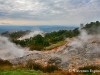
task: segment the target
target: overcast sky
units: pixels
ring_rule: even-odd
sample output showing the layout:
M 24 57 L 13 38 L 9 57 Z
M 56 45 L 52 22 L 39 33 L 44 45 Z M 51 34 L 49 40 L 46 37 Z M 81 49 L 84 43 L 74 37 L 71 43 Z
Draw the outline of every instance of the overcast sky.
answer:
M 0 24 L 7 25 L 5 24 L 16 25 L 56 25 L 54 24 L 59 25 L 79 25 L 81 23 L 85 23 L 98 20 L 99 22 L 100 20 L 100 0 L 0 0 Z

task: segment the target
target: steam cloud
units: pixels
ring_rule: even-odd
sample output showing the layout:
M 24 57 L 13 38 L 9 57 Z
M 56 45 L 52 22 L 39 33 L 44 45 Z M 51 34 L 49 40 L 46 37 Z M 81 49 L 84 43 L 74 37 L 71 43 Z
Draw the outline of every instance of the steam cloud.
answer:
M 22 40 L 29 39 L 29 38 L 37 36 L 38 34 L 42 36 L 44 36 L 44 32 L 43 31 L 35 30 L 37 31 L 32 31 L 29 33 L 19 38 L 18 40 Z
M 100 60 L 100 34 L 95 34 L 91 35 L 86 32 L 85 30 L 81 30 L 81 31 L 80 35 L 76 37 L 73 39 L 69 40 L 69 44 L 64 45 L 66 46 L 60 47 L 58 51 L 47 51 L 47 53 L 41 52 L 42 51 L 38 52 L 32 52 L 34 53 L 27 56 L 20 59 L 20 58 L 16 60 L 16 59 L 11 61 L 11 62 L 16 64 L 17 61 L 17 63 L 21 61 L 24 63 L 26 60 L 27 58 L 27 60 L 31 59 L 35 61 L 38 60 L 42 60 L 38 62 L 40 63 L 45 62 L 43 63 L 50 61 L 50 60 L 52 61 L 53 59 L 53 64 L 54 62 L 57 66 L 66 70 L 66 68 L 69 69 L 73 66 L 77 66 L 76 67 L 84 65 L 91 64 L 91 63 L 96 61 L 96 59 Z M 43 60 L 40 59 L 42 58 Z
M 75 52 L 74 55 L 79 55 L 81 57 L 89 60 L 94 59 L 100 59 L 100 34 L 88 34 L 85 30 L 81 30 L 81 34 L 77 37 L 70 43 L 69 44 L 70 48 L 71 47 L 69 51 L 69 54 L 71 54 L 70 51 Z
M 82 47 L 86 44 L 92 42 L 99 42 L 100 40 L 100 34 L 88 34 L 85 30 L 81 30 L 80 33 L 81 34 L 70 43 L 69 44 L 70 46 L 77 47 Z
M 17 58 L 18 57 L 22 57 L 24 54 L 24 50 L 21 48 L 17 46 L 11 42 L 10 42 L 8 38 L 1 36 L 0 37 L 0 58 L 5 60 L 10 59 Z

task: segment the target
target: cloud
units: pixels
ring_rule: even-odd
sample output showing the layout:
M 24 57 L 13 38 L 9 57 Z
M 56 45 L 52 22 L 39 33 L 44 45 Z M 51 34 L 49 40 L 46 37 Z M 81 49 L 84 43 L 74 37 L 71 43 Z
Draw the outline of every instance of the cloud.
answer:
M 0 18 L 4 18 L 17 19 L 26 20 L 41 21 L 45 21 L 58 20 L 58 22 L 61 20 L 66 20 L 66 24 L 71 24 L 73 23 L 78 24 L 78 23 L 91 21 L 100 20 L 100 14 L 99 16 L 100 10 L 99 11 L 100 5 L 100 0 L 0 0 Z

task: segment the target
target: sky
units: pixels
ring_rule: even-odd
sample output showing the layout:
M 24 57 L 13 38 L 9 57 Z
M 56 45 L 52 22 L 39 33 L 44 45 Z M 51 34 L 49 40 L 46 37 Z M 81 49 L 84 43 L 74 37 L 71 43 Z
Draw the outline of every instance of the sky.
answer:
M 79 25 L 81 23 L 88 23 L 92 21 L 100 21 L 100 0 L 0 0 L 0 25 Z

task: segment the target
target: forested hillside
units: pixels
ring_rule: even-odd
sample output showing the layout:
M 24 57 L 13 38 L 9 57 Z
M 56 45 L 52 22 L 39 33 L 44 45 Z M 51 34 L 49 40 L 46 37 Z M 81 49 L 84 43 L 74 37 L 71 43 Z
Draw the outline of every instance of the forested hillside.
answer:
M 21 40 L 19 40 L 17 39 L 29 33 L 30 32 L 32 31 L 26 30 L 28 31 L 23 31 L 11 32 L 13 33 L 5 32 L 1 34 L 10 38 L 12 42 L 17 43 L 15 44 L 19 45 L 23 47 L 27 47 L 31 49 L 29 50 L 42 50 L 51 49 L 55 47 L 60 46 L 58 45 L 57 44 L 62 43 L 60 45 L 63 45 L 64 44 L 64 40 L 67 38 L 71 38 L 76 36 L 79 35 L 79 31 L 78 28 L 71 30 L 64 30 L 54 31 L 49 33 L 45 33 L 45 35 L 43 36 L 39 34 L 34 37 L 31 37 L 27 39 Z M 100 29 L 100 22 L 98 21 L 94 22 L 87 23 L 86 25 L 83 26 L 85 27 L 81 28 L 85 30 L 89 33 L 87 34 L 96 34 L 100 33 L 99 31 Z M 55 46 L 54 46 L 55 43 L 57 45 Z M 51 46 L 53 45 L 54 47 Z
M 28 39 L 22 40 L 18 40 L 18 38 L 23 36 L 24 35 L 28 32 L 30 31 L 20 31 L 12 33 L 9 34 L 10 39 L 15 43 L 18 45 L 22 46 L 23 47 L 28 47 L 32 50 L 45 50 L 45 48 L 52 45 L 60 42 L 63 41 L 61 45 L 65 44 L 63 43 L 66 38 L 70 38 L 78 35 L 79 33 L 79 31 L 77 27 L 76 29 L 72 30 L 61 30 L 48 33 L 46 33 L 44 37 L 40 35 L 34 36 L 36 37 L 31 37 Z

